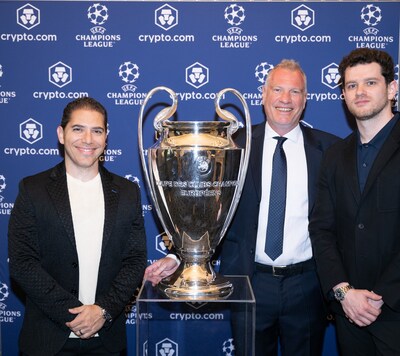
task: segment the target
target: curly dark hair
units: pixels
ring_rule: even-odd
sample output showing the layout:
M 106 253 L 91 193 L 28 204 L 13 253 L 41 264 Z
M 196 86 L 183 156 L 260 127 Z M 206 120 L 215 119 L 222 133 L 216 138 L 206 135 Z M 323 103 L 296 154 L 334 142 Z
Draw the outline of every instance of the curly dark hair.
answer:
M 361 64 L 378 63 L 381 68 L 381 73 L 384 78 L 387 85 L 394 80 L 394 63 L 392 57 L 386 52 L 374 49 L 365 48 L 362 48 L 351 51 L 348 55 L 344 57 L 339 65 L 339 73 L 341 77 L 341 84 L 344 88 L 345 78 L 345 72 L 348 67 L 352 67 Z
M 104 127 L 107 128 L 107 124 L 108 120 L 107 112 L 103 105 L 96 100 L 90 97 L 82 97 L 68 103 L 64 109 L 63 114 L 60 125 L 64 130 L 70 119 L 72 114 L 75 110 L 82 109 L 87 109 L 95 111 L 99 113 L 103 116 L 104 120 Z

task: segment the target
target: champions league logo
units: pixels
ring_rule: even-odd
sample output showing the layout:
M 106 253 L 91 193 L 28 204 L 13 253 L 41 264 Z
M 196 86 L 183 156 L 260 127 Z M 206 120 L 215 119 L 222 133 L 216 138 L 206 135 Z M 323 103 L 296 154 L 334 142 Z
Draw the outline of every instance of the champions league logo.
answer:
M 257 35 L 242 35 L 243 29 L 240 27 L 244 22 L 246 18 L 245 12 L 245 8 L 241 5 L 235 4 L 230 4 L 225 8 L 224 13 L 224 19 L 230 26 L 227 30 L 228 35 L 213 35 L 211 39 L 215 42 L 219 42 L 219 48 L 250 48 L 251 45 L 258 40 Z
M 267 77 L 269 73 L 274 67 L 273 65 L 268 63 L 269 62 L 263 62 L 259 64 L 258 64 L 255 69 L 255 76 L 257 80 L 262 85 L 257 88 L 261 94 L 263 89 L 262 89 Z
M 4 302 L 9 296 L 10 295 L 9 288 L 6 283 L 4 283 L 0 281 L 0 323 L 13 323 L 17 317 L 21 317 L 21 311 L 10 311 L 6 310 L 7 306 Z
M 87 16 L 91 23 L 98 26 L 98 27 L 92 29 L 92 33 L 98 32 L 103 33 L 105 32 L 105 28 L 100 27 L 100 25 L 102 25 L 107 21 L 109 16 L 108 13 L 108 9 L 106 6 L 99 3 L 96 3 L 89 7 L 87 12 Z
M 0 215 L 10 215 L 12 209 L 14 205 L 14 203 L 9 203 L 4 201 L 5 199 L 1 194 L 0 196 Z M 6 179 L 4 175 L 0 173 L 0 193 L 2 193 L 5 189 L 7 185 L 6 184 Z M 3 289 L 8 286 L 3 286 L 0 290 L 0 301 L 2 301 L 6 300 L 5 299 L 8 295 L 8 287 L 7 289 L 7 293 L 3 290 L 4 293 L 1 293 L 1 289 Z M 3 300 L 1 298 L 3 295 Z M 1 302 L 0 305 L 1 307 Z
M 107 99 L 114 99 L 114 105 L 136 105 L 141 106 L 146 96 L 146 93 L 142 93 L 136 92 L 137 88 L 134 84 L 139 78 L 140 76 L 139 66 L 135 63 L 131 61 L 126 61 L 119 65 L 118 70 L 118 76 L 121 81 L 125 84 L 121 88 L 123 92 L 111 92 L 107 93 Z
M 4 90 L 6 91 L 0 90 L 0 104 L 7 104 L 9 103 L 11 99 L 16 97 L 16 92 L 14 91 Z M 0 63 L 0 79 L 3 77 L 4 71 L 3 67 Z M 1 88 L 1 84 L 0 86 Z
M 0 175 L 0 193 L 4 191 L 6 187 L 5 177 L 2 175 Z
M 232 4 L 225 8 L 224 15 L 225 20 L 226 20 L 229 25 L 233 26 L 226 31 L 230 34 L 231 34 L 235 33 L 239 35 L 242 33 L 242 29 L 238 27 L 237 26 L 241 25 L 244 21 L 246 16 L 245 15 L 245 9 L 241 6 L 236 4 Z
M 369 4 L 362 8 L 361 13 L 361 18 L 364 23 L 368 26 L 375 26 L 379 24 L 379 23 L 382 19 L 382 13 L 380 8 L 379 7 L 372 4 Z M 369 29 L 364 30 L 364 33 L 372 33 L 377 34 L 378 30 L 372 27 L 367 28 Z
M 361 48 L 386 49 L 388 44 L 394 43 L 394 36 L 379 35 L 379 31 L 377 27 L 383 20 L 383 16 L 382 11 L 380 7 L 373 4 L 369 4 L 362 7 L 359 15 L 361 20 L 363 24 L 367 26 L 363 31 L 364 35 L 349 35 L 348 40 L 350 42 L 356 42 L 356 48 Z
M 125 91 L 130 91 L 134 92 L 137 88 L 131 83 L 133 83 L 138 79 L 140 74 L 139 72 L 139 68 L 136 64 L 129 61 L 127 61 L 120 65 L 118 74 L 120 78 L 121 78 L 123 82 L 128 83 L 127 85 L 121 88 Z
M 222 349 L 223 355 L 228 356 L 234 356 L 235 354 L 235 349 L 234 342 L 232 338 L 225 340 L 222 345 Z
M 100 3 L 95 3 L 87 9 L 87 17 L 90 23 L 94 25 L 90 30 L 91 34 L 87 35 L 81 34 L 75 36 L 75 39 L 83 43 L 83 47 L 89 47 L 91 48 L 96 47 L 109 48 L 113 47 L 117 42 L 121 40 L 121 34 L 106 34 L 106 29 L 103 25 L 108 21 L 109 17 L 109 12 L 108 7 Z

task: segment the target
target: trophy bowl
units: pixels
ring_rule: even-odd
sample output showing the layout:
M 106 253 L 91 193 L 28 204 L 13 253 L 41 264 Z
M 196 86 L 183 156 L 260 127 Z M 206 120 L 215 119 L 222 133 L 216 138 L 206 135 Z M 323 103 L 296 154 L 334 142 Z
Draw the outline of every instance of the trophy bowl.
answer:
M 172 299 L 211 300 L 227 298 L 233 291 L 233 284 L 213 270 L 210 260 L 228 227 L 238 204 L 245 179 L 250 150 L 251 125 L 248 107 L 241 94 L 234 89 L 229 88 L 222 90 L 217 94 L 215 102 L 216 112 L 223 121 L 171 121 L 167 120 L 175 113 L 177 106 L 176 93 L 166 87 L 156 87 L 148 93 L 140 111 L 138 132 L 140 155 L 145 178 L 158 216 L 181 262 L 177 270 L 170 276 L 162 280 L 158 286 L 164 295 Z M 167 91 L 173 101 L 172 105 L 161 110 L 156 116 L 153 124 L 158 136 L 157 142 L 147 150 L 148 159 L 146 163 L 142 131 L 144 109 L 149 99 L 159 90 Z M 233 114 L 221 108 L 219 102 L 226 92 L 231 92 L 237 96 L 244 106 L 246 119 L 246 148 L 237 147 L 231 135 L 238 130 L 239 122 Z

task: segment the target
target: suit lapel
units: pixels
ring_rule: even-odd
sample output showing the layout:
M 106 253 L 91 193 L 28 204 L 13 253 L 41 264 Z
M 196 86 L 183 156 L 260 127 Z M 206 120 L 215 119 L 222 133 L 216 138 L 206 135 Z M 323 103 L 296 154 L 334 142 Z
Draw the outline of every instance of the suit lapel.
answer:
M 343 155 L 341 159 L 343 166 L 343 170 L 348 177 L 348 182 L 350 189 L 357 204 L 359 204 L 361 197 L 358 175 L 357 164 L 357 136 L 354 132 L 349 138 L 346 143 L 347 143 L 343 151 Z
M 308 177 L 308 208 L 309 214 L 311 214 L 315 201 L 315 194 L 318 176 L 319 176 L 319 170 L 323 152 L 318 141 L 314 136 L 311 131 L 306 129 L 301 123 L 300 125 L 303 135 L 304 145 L 306 158 Z
M 250 163 L 251 167 L 249 167 L 250 172 L 253 172 L 252 177 L 253 182 L 257 195 L 258 201 L 261 201 L 262 187 L 262 160 L 264 143 L 265 129 L 265 122 L 261 124 L 256 126 L 255 127 L 252 136 L 251 156 Z
M 75 248 L 76 248 L 75 238 L 74 233 L 72 216 L 68 192 L 66 177 L 65 166 L 63 162 L 54 167 L 54 168 L 50 174 L 51 181 L 48 185 L 47 189 L 56 210 L 64 227 L 68 237 Z
M 105 204 L 105 216 L 104 227 L 102 248 L 102 252 L 104 251 L 111 235 L 113 227 L 115 226 L 119 197 L 119 188 L 113 182 L 112 175 L 104 168 L 100 167 L 101 178 L 102 180 L 103 189 Z
M 385 141 L 374 162 L 369 173 L 365 187 L 362 195 L 365 196 L 369 191 L 374 184 L 378 175 L 386 165 L 393 155 L 399 149 L 400 139 L 400 121 L 399 119 L 392 131 L 388 137 Z

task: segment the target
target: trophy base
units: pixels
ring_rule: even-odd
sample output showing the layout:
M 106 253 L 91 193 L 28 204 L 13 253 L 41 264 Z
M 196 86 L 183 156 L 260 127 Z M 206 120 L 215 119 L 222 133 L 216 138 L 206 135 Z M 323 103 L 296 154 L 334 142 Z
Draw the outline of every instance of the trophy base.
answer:
M 201 268 L 205 266 L 194 265 L 184 268 L 180 268 L 171 276 L 164 279 L 159 283 L 158 288 L 164 295 L 170 299 L 181 300 L 215 300 L 228 298 L 233 293 L 233 284 L 224 277 L 207 268 Z M 204 273 L 199 274 L 199 271 Z

